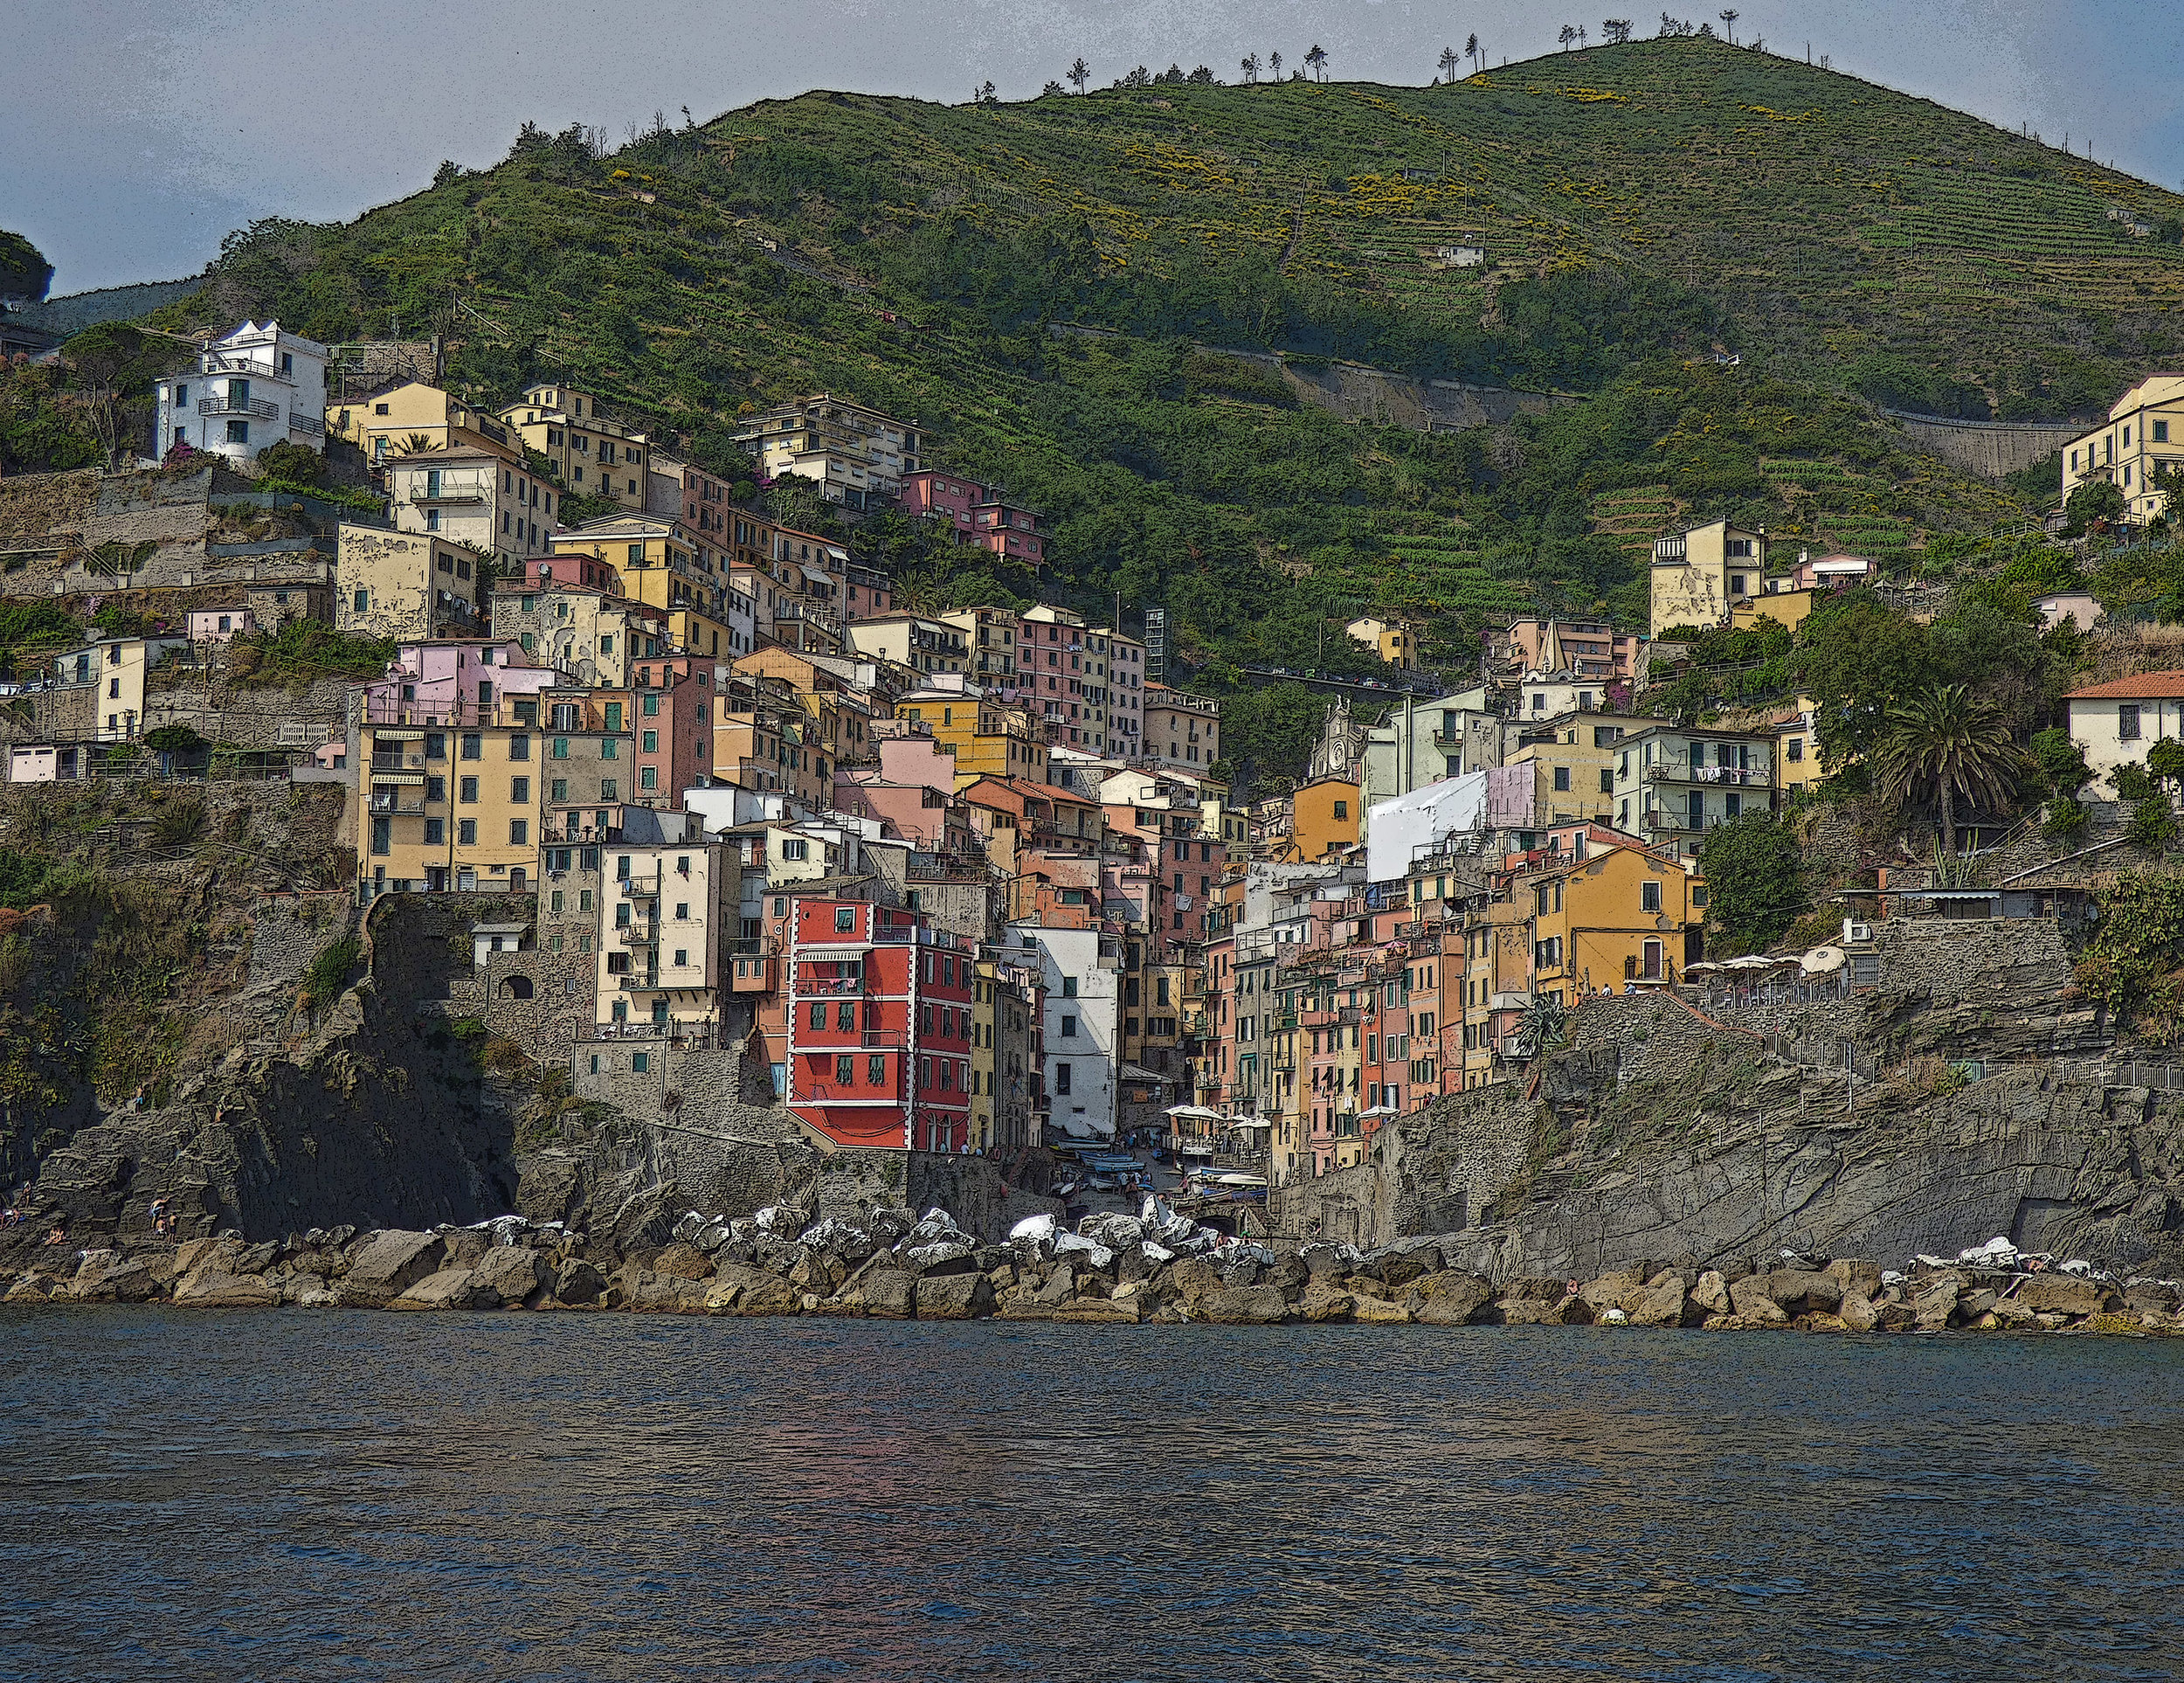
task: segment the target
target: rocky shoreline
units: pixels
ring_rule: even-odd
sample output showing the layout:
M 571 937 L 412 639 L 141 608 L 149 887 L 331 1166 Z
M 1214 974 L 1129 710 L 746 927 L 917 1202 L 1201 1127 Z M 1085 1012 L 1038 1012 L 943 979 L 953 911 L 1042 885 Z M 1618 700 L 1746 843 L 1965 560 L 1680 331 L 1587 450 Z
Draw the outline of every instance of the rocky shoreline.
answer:
M 7 1305 L 162 1304 L 197 1308 L 350 1306 L 404 1312 L 577 1310 L 690 1314 L 1243 1325 L 1286 1323 L 1592 1325 L 1825 1333 L 2074 1332 L 2134 1335 L 2184 1333 L 2184 1286 L 2172 1280 L 2118 1279 L 2083 1264 L 2018 1255 L 2001 1239 L 1950 1257 L 1922 1256 L 1898 1271 L 1869 1260 L 1801 1256 L 1627 1262 L 1588 1280 L 1488 1278 L 1444 1265 L 1441 1239 L 1409 1238 L 1369 1252 L 1319 1242 L 1274 1250 L 1220 1236 L 1179 1217 L 1093 1216 L 1072 1234 L 1045 1216 L 1023 1222 L 1006 1243 L 982 1243 L 943 1211 L 875 1210 L 860 1224 L 777 1208 L 745 1218 L 685 1214 L 661 1243 L 599 1246 L 583 1233 L 515 1216 L 432 1231 L 335 1228 L 252 1243 L 234 1234 L 179 1242 L 136 1236 L 91 1250 L 35 1251 L 0 1298 Z

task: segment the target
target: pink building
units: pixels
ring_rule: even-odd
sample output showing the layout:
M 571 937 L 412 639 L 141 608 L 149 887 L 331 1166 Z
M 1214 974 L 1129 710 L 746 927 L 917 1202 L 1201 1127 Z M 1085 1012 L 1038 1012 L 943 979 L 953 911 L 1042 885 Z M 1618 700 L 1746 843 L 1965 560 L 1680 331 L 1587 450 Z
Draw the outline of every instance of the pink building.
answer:
M 620 595 L 619 576 L 615 568 L 602 559 L 579 551 L 568 551 L 524 558 L 524 587 L 535 590 L 556 582 L 577 584 L 612 595 Z
M 941 470 L 926 469 L 905 475 L 897 502 L 906 512 L 946 521 L 959 544 L 974 544 L 1035 566 L 1043 564 L 1045 538 L 1039 531 L 1036 512 L 1008 500 L 1001 489 Z
M 439 640 L 401 645 L 387 676 L 364 687 L 364 723 L 439 723 L 493 722 L 495 699 L 512 695 L 534 696 L 563 682 L 554 668 L 532 666 L 515 639 Z
M 248 607 L 235 607 L 190 611 L 188 616 L 187 634 L 192 642 L 226 641 L 234 635 L 254 634 L 257 628 L 253 612 Z
M 1517 620 L 1508 628 L 1503 656 L 1526 672 L 1570 672 L 1582 678 L 1630 681 L 1635 674 L 1638 652 L 1645 639 L 1635 633 L 1620 633 L 1607 621 L 1583 620 L 1534 619 Z

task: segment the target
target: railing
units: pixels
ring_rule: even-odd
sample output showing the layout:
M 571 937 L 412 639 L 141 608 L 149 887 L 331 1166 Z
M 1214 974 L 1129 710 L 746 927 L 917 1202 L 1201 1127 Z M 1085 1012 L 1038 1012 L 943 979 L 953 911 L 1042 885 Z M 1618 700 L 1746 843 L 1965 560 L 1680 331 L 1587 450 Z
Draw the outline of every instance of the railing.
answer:
M 1643 768 L 1644 781 L 1654 783 L 1663 782 L 1732 785 L 1749 786 L 1772 786 L 1772 771 L 1765 769 L 1711 766 L 1694 767 L 1672 762 L 1657 762 Z
M 395 797 L 374 793 L 370 798 L 369 811 L 375 815 L 423 816 L 426 809 L 421 798 L 406 803 Z
M 322 437 L 326 430 L 321 419 L 290 412 L 287 418 L 287 424 L 290 431 L 314 438 Z
M 423 770 L 426 763 L 422 753 L 411 754 L 405 753 L 384 754 L 375 751 L 370 761 L 370 770 L 373 774 L 412 772 Z
M 207 355 L 201 366 L 198 377 L 243 377 L 248 379 L 262 379 L 283 384 L 294 384 L 293 377 L 273 364 L 258 363 L 242 357 L 213 354 Z
M 281 410 L 277 404 L 259 399 L 237 399 L 222 397 L 199 398 L 197 407 L 200 415 L 241 414 L 270 420 L 280 418 Z
M 798 998 L 833 998 L 858 996 L 867 991 L 867 984 L 863 978 L 824 977 L 815 978 L 799 976 L 794 979 L 794 992 Z

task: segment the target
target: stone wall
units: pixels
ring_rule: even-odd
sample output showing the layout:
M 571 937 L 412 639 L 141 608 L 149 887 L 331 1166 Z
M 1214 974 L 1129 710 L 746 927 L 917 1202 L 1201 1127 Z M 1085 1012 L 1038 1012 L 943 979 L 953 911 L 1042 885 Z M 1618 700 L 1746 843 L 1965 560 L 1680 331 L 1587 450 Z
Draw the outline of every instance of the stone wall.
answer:
M 571 951 L 525 950 L 487 954 L 487 965 L 469 978 L 450 983 L 450 1014 L 478 1017 L 493 1034 L 518 1042 L 536 1063 L 566 1064 L 577 1042 L 592 1033 L 595 1016 L 596 955 Z M 493 921 L 517 921 L 514 914 Z
M 1939 458 L 1967 473 L 1995 480 L 2023 469 L 2065 447 L 2084 430 L 2082 425 L 2066 421 L 2046 423 L 1987 422 L 1918 416 L 1902 412 L 1886 411 L 1917 449 Z

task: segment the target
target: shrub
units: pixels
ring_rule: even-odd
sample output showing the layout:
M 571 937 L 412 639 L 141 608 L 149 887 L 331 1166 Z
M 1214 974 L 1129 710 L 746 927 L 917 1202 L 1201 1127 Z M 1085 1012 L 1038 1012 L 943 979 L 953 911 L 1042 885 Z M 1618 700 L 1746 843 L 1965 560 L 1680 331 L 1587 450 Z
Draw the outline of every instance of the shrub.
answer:
M 352 931 L 335 938 L 316 953 L 303 979 L 301 989 L 305 1007 L 314 1010 L 338 997 L 346 987 L 349 976 L 361 957 L 361 941 Z
M 189 752 L 206 745 L 205 741 L 192 727 L 185 724 L 176 723 L 162 726 L 146 734 L 143 738 L 144 745 L 157 751 L 167 752 Z
M 2044 835 L 2056 842 L 2070 842 L 2081 835 L 2088 826 L 2089 815 L 2086 807 L 2070 795 L 2062 795 L 2048 803 L 2042 828 Z
M 2177 828 L 2175 817 L 2166 795 L 2150 794 L 2137 803 L 2126 832 L 2130 842 L 2148 853 L 2158 855 L 2167 851 L 2176 841 Z
M 206 810 L 202 800 L 176 802 L 160 814 L 151 825 L 152 833 L 162 846 L 175 848 L 188 846 L 201 836 L 206 828 Z

